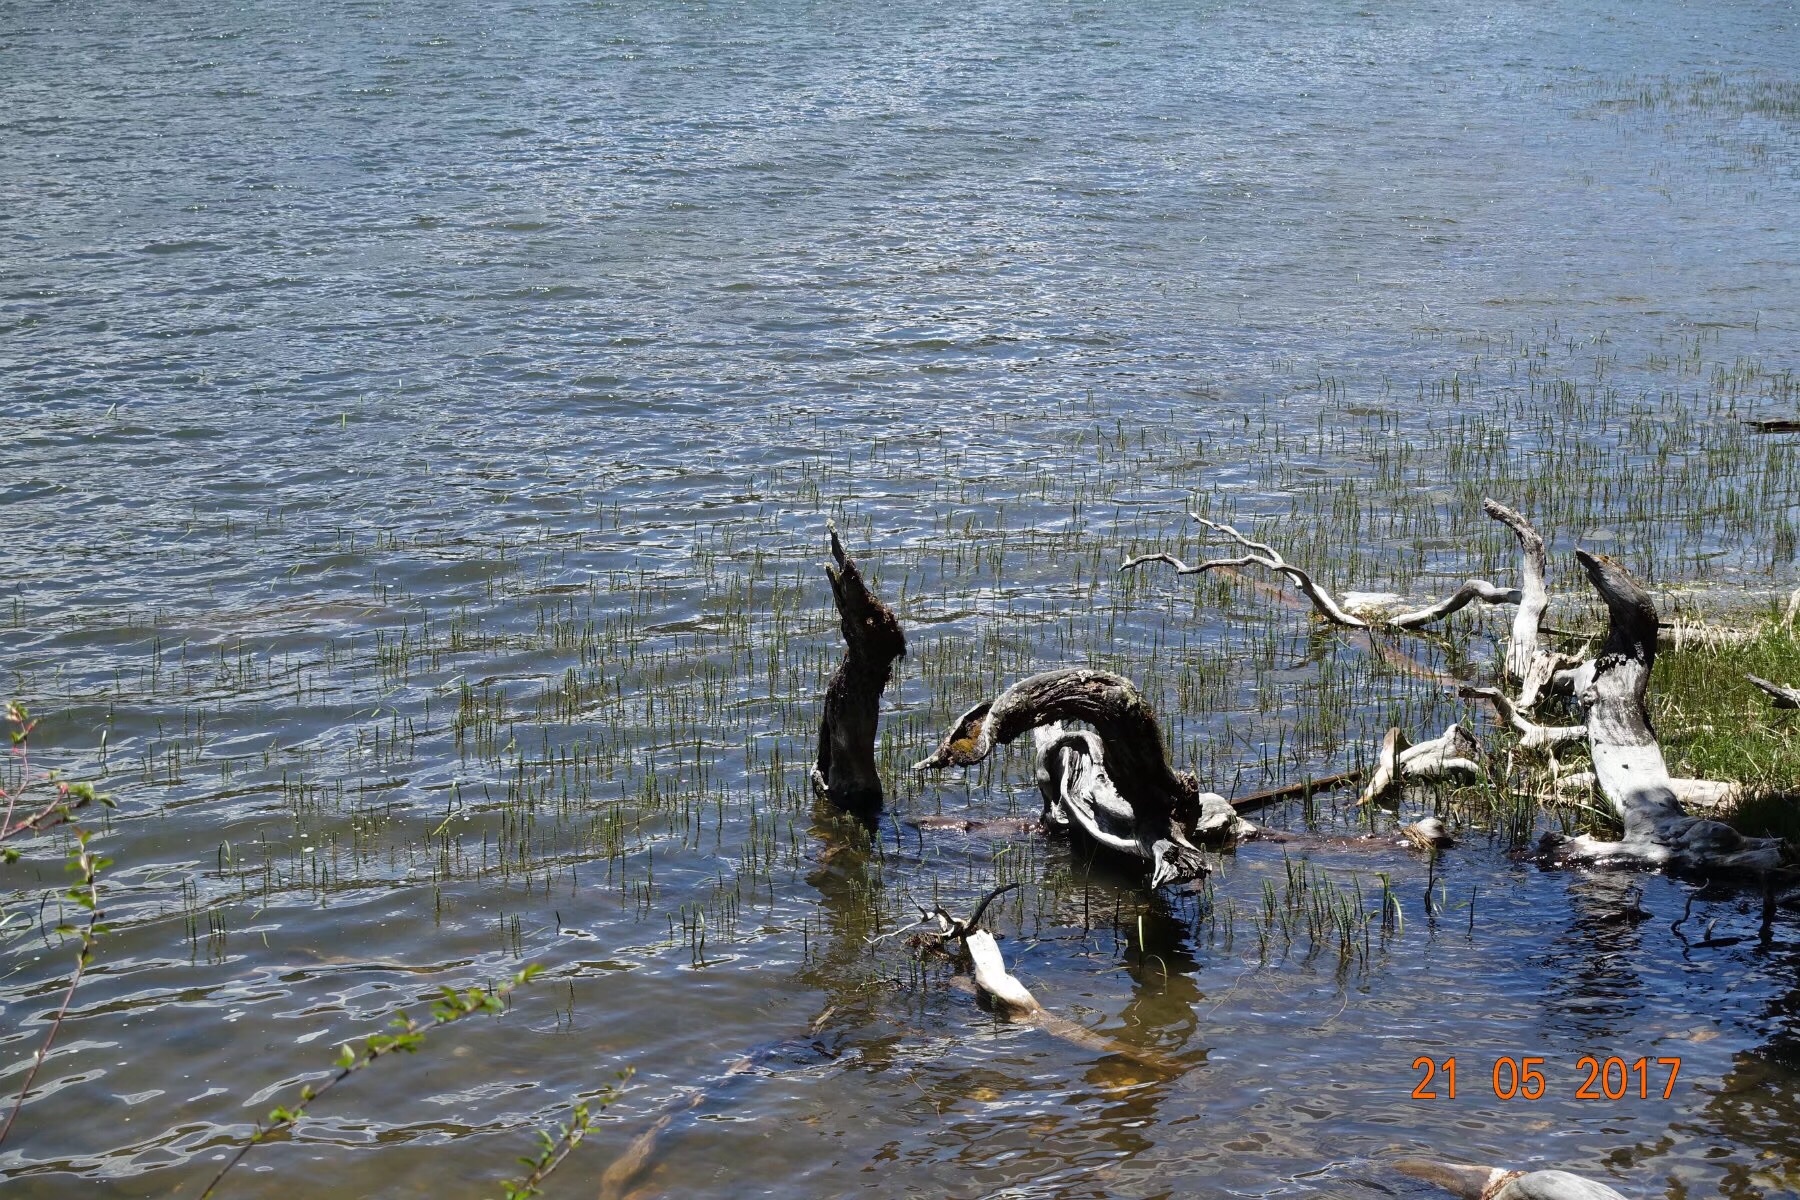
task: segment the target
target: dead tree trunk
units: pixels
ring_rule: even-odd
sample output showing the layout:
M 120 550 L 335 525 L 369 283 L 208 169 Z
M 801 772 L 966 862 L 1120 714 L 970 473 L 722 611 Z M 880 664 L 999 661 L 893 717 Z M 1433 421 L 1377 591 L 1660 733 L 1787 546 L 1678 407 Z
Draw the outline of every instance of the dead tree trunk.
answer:
M 1721 822 L 1688 816 L 1682 809 L 1647 713 L 1646 696 L 1657 647 L 1657 613 L 1649 596 L 1621 564 L 1607 556 L 1578 551 L 1576 556 L 1609 610 L 1609 630 L 1590 679 L 1579 698 L 1586 710 L 1586 728 L 1597 784 L 1625 825 L 1619 842 L 1601 842 L 1585 836 L 1574 839 L 1560 849 L 1565 857 L 1646 865 L 1696 873 L 1766 873 L 1781 868 L 1783 856 L 1780 838 L 1746 838 Z
M 1161 732 L 1151 708 L 1131 682 L 1107 671 L 1063 668 L 1031 676 L 1011 686 L 996 699 L 972 707 L 952 726 L 933 755 L 914 765 L 916 770 L 973 765 L 1026 732 L 1055 725 L 1057 729 L 1039 741 L 1039 782 L 1045 798 L 1048 823 L 1075 827 L 1097 845 L 1149 863 L 1152 886 L 1201 878 L 1208 870 L 1201 852 L 1189 839 L 1211 811 L 1234 832 L 1238 818 L 1221 796 L 1203 795 L 1193 774 L 1172 770 L 1165 756 Z M 1094 732 L 1061 729 L 1063 721 L 1082 721 Z
M 846 555 L 833 524 L 829 528 L 831 552 L 837 566 L 826 566 L 846 645 L 845 656 L 827 685 L 819 731 L 817 759 L 810 776 L 816 792 L 840 807 L 855 810 L 878 809 L 884 798 L 873 749 L 879 718 L 879 698 L 889 680 L 893 661 L 906 653 L 905 638 L 895 614 L 869 591 L 855 562 Z
M 1521 513 L 1491 498 L 1483 500 L 1483 511 L 1492 519 L 1505 525 L 1513 532 L 1520 546 L 1522 560 L 1518 608 L 1513 619 L 1505 660 L 1505 676 L 1521 684 L 1519 707 L 1528 710 L 1532 708 L 1556 671 L 1575 664 L 1563 656 L 1540 648 L 1541 625 L 1548 603 L 1546 582 L 1547 560 L 1546 545 L 1542 536 Z

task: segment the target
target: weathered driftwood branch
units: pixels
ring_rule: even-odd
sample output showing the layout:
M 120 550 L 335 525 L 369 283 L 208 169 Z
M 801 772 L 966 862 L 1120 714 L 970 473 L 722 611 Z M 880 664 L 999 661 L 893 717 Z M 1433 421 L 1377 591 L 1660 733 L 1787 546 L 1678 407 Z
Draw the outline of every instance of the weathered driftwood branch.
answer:
M 906 653 L 905 637 L 893 612 L 869 591 L 854 560 L 845 555 L 834 524 L 829 526 L 830 547 L 836 566 L 826 566 L 846 646 L 845 656 L 827 685 L 818 737 L 817 760 L 810 776 L 817 793 L 843 808 L 871 809 L 880 807 L 884 795 L 874 756 L 880 696 L 889 680 L 893 661 Z
M 1506 675 L 1515 680 L 1525 680 L 1539 647 L 1541 623 L 1548 604 L 1546 581 L 1547 555 L 1544 539 L 1525 517 L 1517 511 L 1491 498 L 1484 498 L 1483 511 L 1492 519 L 1506 525 L 1514 534 L 1520 545 L 1522 560 L 1518 609 L 1514 616 L 1505 662 Z
M 1307 571 L 1290 563 L 1270 545 L 1249 539 L 1228 524 L 1208 520 L 1191 511 L 1187 515 L 1211 531 L 1223 535 L 1249 552 L 1237 557 L 1213 560 L 1190 566 L 1168 553 L 1153 553 L 1130 558 L 1118 569 L 1125 572 L 1145 563 L 1160 562 L 1174 566 L 1178 575 L 1197 574 L 1216 569 L 1258 565 L 1283 575 L 1305 595 L 1317 612 L 1327 620 L 1346 627 L 1364 629 L 1374 626 L 1407 629 L 1418 628 L 1445 618 L 1478 599 L 1491 604 L 1520 604 L 1522 594 L 1516 589 L 1503 589 L 1485 580 L 1469 579 L 1451 596 L 1419 609 L 1397 613 L 1378 612 L 1395 597 L 1364 595 L 1362 604 L 1351 604 L 1349 593 L 1342 604 Z M 1364 610 L 1376 616 L 1373 621 L 1358 614 Z
M 1390 728 L 1382 742 L 1375 771 L 1357 802 L 1359 806 L 1376 802 L 1408 779 L 1438 779 L 1457 774 L 1483 776 L 1484 770 L 1475 759 L 1481 752 L 1480 743 L 1460 725 L 1453 725 L 1437 738 L 1410 746 L 1399 727 Z
M 1524 1172 L 1484 1166 L 1466 1166 L 1420 1160 L 1402 1160 L 1394 1165 L 1401 1173 L 1430 1182 L 1465 1200 L 1626 1200 L 1622 1194 L 1609 1187 L 1567 1172 L 1555 1170 Z
M 1484 686 L 1476 687 L 1462 687 L 1458 693 L 1465 698 L 1486 700 L 1493 706 L 1500 720 L 1520 735 L 1520 745 L 1527 749 L 1553 748 L 1559 745 L 1585 741 L 1589 732 L 1585 725 L 1565 726 L 1540 726 L 1524 716 L 1510 698 L 1498 689 Z
M 1679 803 L 1686 809 L 1710 812 L 1733 806 L 1755 794 L 1754 789 L 1738 782 L 1679 777 L 1671 777 L 1668 782 Z M 1555 778 L 1554 785 L 1558 792 L 1575 793 L 1589 791 L 1599 785 L 1595 772 L 1576 770 Z
M 1746 674 L 1745 678 L 1752 684 L 1771 698 L 1772 705 L 1777 708 L 1800 708 L 1800 689 L 1779 685 L 1752 674 Z
M 1007 1019 L 1023 1019 L 1044 1012 L 1043 1007 L 1020 981 L 1008 971 L 993 934 L 979 927 L 980 921 L 990 903 L 998 896 L 1019 886 L 1016 882 L 997 887 L 984 896 L 967 920 L 959 920 L 940 907 L 931 914 L 937 920 L 940 934 L 948 941 L 960 940 L 972 966 L 972 976 L 978 997 L 986 1001 L 996 1013 Z
M 1097 845 L 1150 863 L 1152 886 L 1201 878 L 1208 870 L 1203 855 L 1189 840 L 1209 812 L 1235 815 L 1222 797 L 1203 798 L 1193 774 L 1173 770 L 1166 759 L 1160 728 L 1149 705 L 1131 682 L 1111 672 L 1085 669 L 1061 669 L 1036 674 L 1014 684 L 992 701 L 978 704 L 963 714 L 945 735 L 936 753 L 914 765 L 916 770 L 973 765 L 1028 731 L 1069 721 L 1084 721 L 1094 732 L 1058 730 L 1038 742 L 1038 771 L 1049 823 L 1078 828 Z
M 1625 832 L 1619 842 L 1602 842 L 1583 835 L 1562 846 L 1564 857 L 1622 862 L 1706 873 L 1764 873 L 1781 868 L 1784 858 L 1779 838 L 1747 838 L 1721 822 L 1691 816 L 1683 812 L 1649 719 L 1646 697 L 1657 646 L 1657 614 L 1649 595 L 1621 564 L 1607 556 L 1577 550 L 1577 558 L 1609 610 L 1609 629 L 1590 682 L 1580 698 L 1587 711 L 1586 726 L 1596 782 L 1623 822 Z
M 1021 885 L 1015 882 L 995 888 L 982 898 L 968 919 L 958 919 L 941 907 L 921 911 L 926 920 L 934 921 L 943 943 L 960 942 L 970 963 L 972 984 L 978 999 L 1003 1019 L 1028 1023 L 1066 1042 L 1105 1055 L 1129 1058 L 1160 1073 L 1178 1075 L 1183 1067 L 1152 1049 L 1127 1044 L 1050 1012 L 1007 968 L 995 937 L 979 923 L 994 898 Z

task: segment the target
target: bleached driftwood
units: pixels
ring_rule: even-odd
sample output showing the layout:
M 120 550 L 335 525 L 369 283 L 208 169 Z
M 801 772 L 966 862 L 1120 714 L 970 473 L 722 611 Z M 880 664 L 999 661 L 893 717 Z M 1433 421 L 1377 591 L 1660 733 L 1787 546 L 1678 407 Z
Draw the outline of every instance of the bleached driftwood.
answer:
M 1500 689 L 1483 686 L 1462 687 L 1458 693 L 1465 698 L 1486 700 L 1493 706 L 1500 720 L 1519 734 L 1521 747 L 1528 749 L 1553 748 L 1560 745 L 1585 741 L 1588 733 L 1586 725 L 1562 726 L 1541 726 L 1525 717 L 1511 699 Z
M 905 637 L 893 612 L 869 591 L 855 562 L 846 555 L 833 523 L 828 528 L 834 566 L 826 566 L 846 646 L 844 657 L 827 685 L 818 737 L 817 758 L 810 776 L 816 793 L 843 808 L 868 810 L 881 807 L 883 791 L 873 752 L 879 716 L 879 698 L 889 679 L 893 661 L 906 653 Z
M 1214 533 L 1222 534 L 1248 552 L 1243 555 L 1188 565 L 1164 551 L 1130 558 L 1118 569 L 1123 572 L 1154 561 L 1175 566 L 1177 575 L 1197 574 L 1216 569 L 1260 566 L 1286 576 L 1307 598 L 1319 614 L 1332 623 L 1352 628 L 1365 629 L 1377 626 L 1404 629 L 1419 628 L 1448 616 L 1477 600 L 1492 604 L 1518 604 L 1522 594 L 1516 589 L 1503 589 L 1485 580 L 1469 579 L 1451 596 L 1419 609 L 1394 613 L 1383 611 L 1399 599 L 1385 594 L 1347 594 L 1342 604 L 1305 569 L 1291 564 L 1270 545 L 1249 539 L 1229 524 L 1211 521 L 1191 511 L 1187 515 Z M 1359 597 L 1360 603 L 1350 604 L 1352 595 Z
M 1480 776 L 1485 772 L 1477 760 L 1482 753 L 1482 747 L 1473 734 L 1458 723 L 1446 729 L 1438 738 L 1412 745 L 1399 753 L 1398 761 L 1403 777 L 1423 779 L 1440 778 L 1458 774 Z
M 1521 513 L 1489 497 L 1482 502 L 1486 515 L 1507 526 L 1514 534 L 1521 548 L 1521 600 L 1511 628 L 1504 665 L 1505 678 L 1520 684 L 1516 708 L 1529 713 L 1546 693 L 1579 691 L 1579 685 L 1571 673 L 1583 667 L 1585 660 L 1541 645 L 1542 624 L 1549 600 L 1546 585 L 1547 555 L 1544 538 Z
M 1055 808 L 1096 844 L 1149 863 L 1152 887 L 1200 878 L 1208 871 L 1203 855 L 1190 840 L 1208 811 L 1236 814 L 1220 796 L 1205 800 L 1192 773 L 1173 771 L 1165 756 L 1161 732 L 1152 710 L 1133 684 L 1112 672 L 1084 669 L 1061 669 L 1040 673 L 1015 683 L 994 700 L 973 706 L 954 723 L 933 755 L 913 765 L 915 770 L 973 765 L 1026 732 L 1068 721 L 1085 722 L 1094 732 L 1064 730 L 1039 744 L 1038 764 L 1047 810 Z
M 1402 825 L 1400 831 L 1410 844 L 1421 849 L 1440 849 L 1452 847 L 1455 841 L 1439 817 L 1427 816 L 1414 823 Z
M 1622 839 L 1606 843 L 1584 835 L 1562 845 L 1562 857 L 1617 862 L 1707 873 L 1762 874 L 1779 869 L 1784 862 L 1780 838 L 1747 838 L 1721 822 L 1690 816 L 1682 810 L 1648 716 L 1646 697 L 1657 646 L 1657 613 L 1647 591 L 1614 559 L 1577 550 L 1577 558 L 1609 610 L 1608 634 L 1594 665 L 1593 678 L 1580 698 L 1586 710 L 1586 728 L 1597 784 L 1625 825 Z
M 1000 1015 L 1008 1019 L 1021 1019 L 1044 1012 L 1043 1007 L 1020 981 L 1008 971 L 992 932 L 980 928 L 980 921 L 994 898 L 1021 885 L 1015 882 L 995 888 L 982 898 L 968 919 L 958 919 L 940 906 L 927 914 L 936 919 L 939 934 L 948 942 L 960 941 L 971 963 L 973 981 L 979 998 L 987 1002 Z
M 1746 674 L 1745 678 L 1752 684 L 1771 698 L 1772 705 L 1777 708 L 1800 708 L 1800 689 L 1779 685 L 1752 674 Z
M 1517 511 L 1491 498 L 1483 498 L 1483 510 L 1490 518 L 1506 525 L 1514 534 L 1520 545 L 1522 560 L 1518 608 L 1514 616 L 1505 661 L 1507 677 L 1521 681 L 1527 678 L 1533 659 L 1539 651 L 1540 627 L 1548 602 L 1546 583 L 1547 554 L 1544 539 L 1525 517 Z
M 1398 726 L 1390 728 L 1384 736 L 1378 755 L 1377 766 L 1356 803 L 1360 806 L 1375 803 L 1398 785 L 1400 777 L 1399 756 L 1405 744 L 1405 737 Z
M 1711 811 L 1734 805 L 1751 794 L 1751 790 L 1741 783 L 1680 777 L 1671 777 L 1668 782 L 1678 801 L 1684 808 Z M 1597 786 L 1597 777 L 1593 771 L 1575 771 L 1558 777 L 1553 784 L 1559 792 L 1576 793 L 1588 791 Z
M 1455 775 L 1483 776 L 1483 767 L 1473 759 L 1481 753 L 1481 746 L 1470 733 L 1459 725 L 1453 725 L 1437 738 L 1409 745 L 1399 727 L 1390 728 L 1381 745 L 1375 771 L 1357 802 L 1359 806 L 1375 802 L 1408 779 L 1440 779 Z
M 1403 1160 L 1394 1165 L 1401 1173 L 1430 1182 L 1465 1200 L 1626 1200 L 1622 1194 L 1607 1186 L 1561 1170 L 1522 1172 L 1482 1166 L 1466 1166 L 1422 1160 Z
M 1177 1075 L 1184 1066 L 1153 1049 L 1126 1043 L 1051 1012 L 1007 968 L 995 936 L 981 925 L 981 920 L 996 897 L 1021 886 L 1015 882 L 995 887 L 978 902 L 968 919 L 958 919 L 941 906 L 920 910 L 924 921 L 935 925 L 937 947 L 944 950 L 959 943 L 970 967 L 969 985 L 983 1004 L 1005 1020 L 1030 1024 L 1049 1035 L 1102 1056 L 1127 1058 L 1160 1074 Z

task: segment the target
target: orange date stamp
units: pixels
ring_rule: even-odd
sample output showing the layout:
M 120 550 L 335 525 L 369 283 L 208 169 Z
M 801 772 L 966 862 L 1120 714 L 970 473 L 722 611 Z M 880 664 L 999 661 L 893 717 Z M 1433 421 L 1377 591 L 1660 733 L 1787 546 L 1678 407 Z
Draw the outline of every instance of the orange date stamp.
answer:
M 1607 1101 L 1672 1099 L 1681 1067 L 1680 1057 L 1635 1057 L 1585 1055 L 1576 1060 L 1574 1072 L 1582 1078 L 1570 1080 L 1575 1100 Z M 1540 1100 L 1552 1095 L 1553 1086 L 1545 1071 L 1545 1056 L 1501 1056 L 1493 1059 L 1487 1076 L 1493 1097 L 1502 1100 Z M 1421 1100 L 1453 1100 L 1458 1097 L 1457 1058 L 1453 1056 L 1440 1060 L 1421 1055 L 1412 1062 L 1412 1069 L 1422 1074 L 1410 1097 Z M 1557 1088 L 1557 1096 L 1568 1096 L 1567 1090 Z

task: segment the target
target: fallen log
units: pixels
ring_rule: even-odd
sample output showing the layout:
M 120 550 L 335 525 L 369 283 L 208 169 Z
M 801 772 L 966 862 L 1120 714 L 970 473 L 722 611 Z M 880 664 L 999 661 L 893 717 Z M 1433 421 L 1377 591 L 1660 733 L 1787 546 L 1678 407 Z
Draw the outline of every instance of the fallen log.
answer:
M 1710 811 L 1734 805 L 1754 793 L 1742 783 L 1679 777 L 1671 777 L 1668 782 L 1678 801 L 1685 808 Z M 1574 771 L 1556 778 L 1554 786 L 1558 792 L 1581 792 L 1597 787 L 1597 776 L 1591 771 Z
M 829 525 L 830 550 L 836 564 L 825 567 L 839 615 L 846 653 L 827 685 L 819 730 L 816 761 L 810 776 L 816 793 L 844 809 L 874 810 L 882 806 L 883 790 L 874 755 L 880 696 L 890 678 L 893 661 L 906 653 L 905 638 L 895 614 L 870 592 L 856 564 L 844 551 L 834 523 Z
M 1234 810 L 1241 814 L 1255 811 L 1272 803 L 1291 798 L 1309 795 L 1361 782 L 1366 773 L 1361 767 L 1347 771 L 1311 779 L 1233 798 L 1229 802 Z
M 1721 822 L 1687 815 L 1682 809 L 1649 718 L 1646 697 L 1657 648 L 1657 614 L 1649 594 L 1615 559 L 1578 550 L 1576 557 L 1609 610 L 1609 627 L 1589 683 L 1579 698 L 1586 709 L 1586 730 L 1597 784 L 1625 826 L 1621 840 L 1607 843 L 1585 835 L 1559 845 L 1558 857 L 1658 867 L 1705 874 L 1762 874 L 1782 868 L 1784 855 L 1780 838 L 1748 838 Z
M 1559 1170 L 1524 1172 L 1484 1166 L 1466 1166 L 1422 1160 L 1402 1160 L 1394 1166 L 1401 1173 L 1430 1182 L 1465 1200 L 1626 1200 L 1621 1193 L 1605 1185 Z
M 1770 697 L 1774 708 L 1800 708 L 1800 689 L 1779 685 L 1752 674 L 1747 673 L 1745 677 L 1749 682 Z
M 1202 794 L 1192 773 L 1174 771 L 1168 763 L 1159 726 L 1147 702 L 1129 680 L 1110 672 L 1073 668 L 1042 672 L 1015 683 L 994 700 L 973 706 L 952 725 L 934 754 L 914 765 L 915 771 L 973 765 L 1026 732 L 1057 724 L 1059 729 L 1038 741 L 1038 778 L 1050 822 L 1079 830 L 1096 845 L 1150 864 L 1152 890 L 1165 884 L 1199 879 L 1209 871 L 1203 855 L 1189 839 L 1207 818 L 1229 827 L 1236 815 L 1222 797 Z M 1093 732 L 1059 728 L 1067 721 L 1083 721 Z

